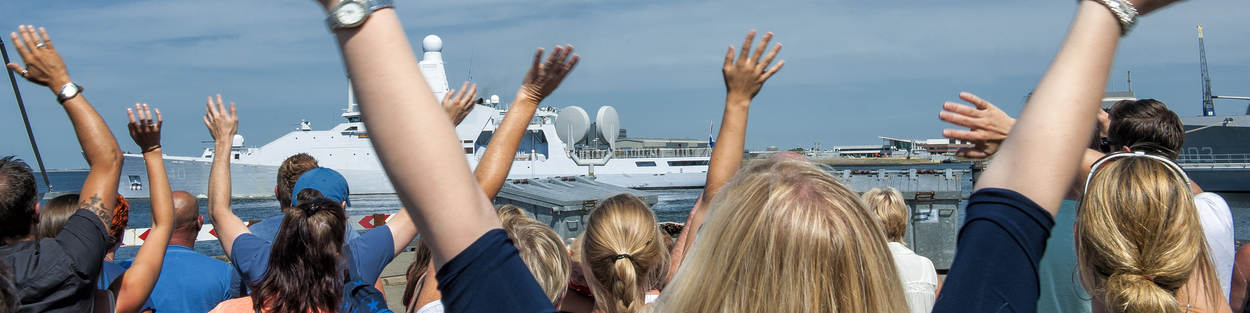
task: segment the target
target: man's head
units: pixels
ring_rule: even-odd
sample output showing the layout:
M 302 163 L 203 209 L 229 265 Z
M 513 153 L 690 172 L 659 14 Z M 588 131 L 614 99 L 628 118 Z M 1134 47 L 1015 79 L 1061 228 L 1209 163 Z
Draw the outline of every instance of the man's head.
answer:
M 202 217 L 199 213 L 199 207 L 197 199 L 188 192 L 179 190 L 172 193 L 174 213 L 174 237 L 181 239 L 189 239 L 193 243 L 202 225 L 203 221 Z
M 1108 137 L 1113 149 L 1122 149 L 1127 148 L 1134 151 L 1141 151 L 1167 157 L 1174 160 L 1179 156 L 1185 137 L 1185 130 L 1179 116 L 1167 108 L 1165 104 L 1152 98 L 1133 101 L 1127 100 L 1116 103 L 1109 112 L 1110 118 Z
M 292 189 L 301 175 L 308 171 L 318 167 L 318 163 L 316 159 L 305 153 L 300 153 L 287 158 L 280 166 L 277 173 L 277 180 L 275 188 L 275 196 L 278 200 L 283 208 L 292 206 L 290 200 L 295 193 Z
M 349 193 L 349 189 L 346 181 L 344 177 L 336 171 L 328 168 L 318 167 L 307 171 L 301 175 L 294 185 L 292 190 L 298 197 L 300 191 L 307 189 L 313 189 L 319 192 L 323 197 L 345 205 L 350 207 Z M 298 205 L 301 201 L 296 197 L 290 197 L 291 204 Z
M 12 156 L 0 157 L 0 240 L 8 240 L 25 237 L 29 235 L 37 218 L 36 205 L 38 196 L 36 183 L 31 169 L 23 161 Z

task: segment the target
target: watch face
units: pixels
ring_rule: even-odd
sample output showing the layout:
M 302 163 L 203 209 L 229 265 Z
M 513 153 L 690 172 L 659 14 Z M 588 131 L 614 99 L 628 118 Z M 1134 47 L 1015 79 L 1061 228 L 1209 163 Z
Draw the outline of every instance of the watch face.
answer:
M 349 26 L 353 26 L 363 21 L 363 20 L 367 14 L 367 10 L 361 3 L 354 1 L 349 1 L 343 3 L 334 13 L 335 17 L 341 25 Z

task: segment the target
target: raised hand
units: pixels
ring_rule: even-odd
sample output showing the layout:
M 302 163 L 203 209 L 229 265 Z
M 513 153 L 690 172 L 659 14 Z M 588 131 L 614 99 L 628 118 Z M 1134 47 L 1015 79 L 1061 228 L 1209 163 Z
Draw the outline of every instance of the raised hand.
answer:
M 143 153 L 155 151 L 161 148 L 160 141 L 160 135 L 162 123 L 162 118 L 159 109 L 150 109 L 146 103 L 136 103 L 134 109 L 128 108 L 127 113 L 129 120 L 128 126 L 130 135 L 134 141 L 141 149 Z
M 54 47 L 45 29 L 40 27 L 37 35 L 35 28 L 30 25 L 22 25 L 17 32 L 11 33 L 10 38 L 26 66 L 22 66 L 12 62 L 5 65 L 31 82 L 36 84 L 53 88 L 58 88 L 66 83 L 70 82 L 64 61 Z
M 517 101 L 531 101 L 535 104 L 539 103 L 553 92 L 578 63 L 580 56 L 571 53 L 574 47 L 569 46 L 557 46 L 545 62 L 542 62 L 543 49 L 539 48 L 534 57 L 532 65 L 524 79 L 522 85 L 517 94 Z
M 465 81 L 458 93 L 455 89 L 449 90 L 442 100 L 441 104 L 451 119 L 453 126 L 457 125 L 471 112 L 474 107 L 474 100 L 477 94 L 477 87 L 475 83 L 470 87 L 469 82 Z
M 234 136 L 237 132 L 238 121 L 235 103 L 230 102 L 228 111 L 224 105 L 220 94 L 216 95 L 215 103 L 213 97 L 207 97 L 206 114 L 203 119 L 212 137 L 217 141 L 232 141 Z
M 769 67 L 781 48 L 781 44 L 776 44 L 762 60 L 763 51 L 774 35 L 770 32 L 765 34 L 759 46 L 754 49 L 754 56 L 750 53 L 756 31 L 752 29 L 746 37 L 742 46 L 741 51 L 735 60 L 734 47 L 730 45 L 724 60 L 724 64 L 722 69 L 728 97 L 748 100 L 753 98 L 761 89 L 765 81 L 773 75 L 784 66 L 785 60 L 779 61 L 775 66 Z
M 950 129 L 943 129 L 943 136 L 948 138 L 972 142 L 975 146 L 971 148 L 963 148 L 956 152 L 958 156 L 973 158 L 986 158 L 995 154 L 1015 123 L 1015 119 L 1009 116 L 991 103 L 982 99 L 971 93 L 961 92 L 959 98 L 974 105 L 976 108 L 952 102 L 944 102 L 943 111 L 938 114 L 940 119 L 952 124 L 968 128 L 968 130 Z

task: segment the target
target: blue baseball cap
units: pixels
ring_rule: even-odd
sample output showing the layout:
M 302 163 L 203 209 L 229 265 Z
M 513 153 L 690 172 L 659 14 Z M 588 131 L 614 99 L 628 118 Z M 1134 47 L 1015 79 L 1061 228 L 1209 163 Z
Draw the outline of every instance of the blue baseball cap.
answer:
M 298 204 L 297 196 L 299 192 L 305 189 L 313 189 L 318 191 L 326 198 L 338 202 L 346 202 L 350 207 L 349 192 L 349 187 L 344 177 L 339 173 L 333 169 L 322 167 L 317 167 L 302 174 L 294 185 L 291 204 Z

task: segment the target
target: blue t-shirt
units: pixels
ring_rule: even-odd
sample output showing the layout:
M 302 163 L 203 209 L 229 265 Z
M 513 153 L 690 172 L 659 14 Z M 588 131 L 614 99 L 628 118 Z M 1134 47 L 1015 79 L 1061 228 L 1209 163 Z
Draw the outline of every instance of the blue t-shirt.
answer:
M 97 290 L 108 290 L 112 283 L 124 273 L 126 268 L 123 267 L 114 262 L 104 261 L 96 285 Z
M 957 245 L 957 253 L 932 312 L 1036 312 L 1039 293 L 1038 264 L 1046 247 L 1046 241 L 1054 222 L 1050 214 L 1031 200 L 1015 191 L 993 188 L 987 188 L 972 193 L 966 209 L 966 220 L 959 233 Z
M 157 312 L 207 312 L 223 301 L 243 296 L 242 281 L 234 268 L 225 262 L 203 255 L 189 248 L 178 245 L 170 245 L 167 249 L 158 280 L 142 310 L 152 309 Z M 124 261 L 121 265 L 128 268 L 132 265 L 133 260 Z
M 1092 312 L 1090 297 L 1081 285 L 1077 271 L 1077 262 L 1074 238 L 1074 225 L 1076 217 L 1077 201 L 1064 201 L 1058 213 L 1055 217 L 1055 225 L 1050 234 L 1046 247 L 1046 251 L 1039 264 L 1039 272 L 1040 294 L 1038 305 L 1038 312 L 1073 313 L 1087 313 Z
M 347 259 L 348 271 L 352 277 L 345 277 L 345 283 L 352 281 L 361 281 L 369 285 L 373 285 L 379 277 L 383 269 L 395 256 L 393 238 L 388 226 L 384 225 L 370 230 L 355 238 L 346 242 L 344 252 Z M 245 233 L 235 239 L 230 256 L 231 260 L 248 283 L 257 283 L 263 278 L 268 265 L 272 244 L 256 235 Z M 353 303 L 347 299 L 350 295 L 345 293 L 343 303 Z M 371 312 L 362 308 L 361 312 Z M 353 310 L 344 310 L 349 313 Z M 381 308 L 385 308 L 384 302 Z
M 556 312 L 552 304 L 521 259 L 512 241 L 502 229 L 494 229 L 484 234 L 472 244 L 450 260 L 437 271 L 438 288 L 442 294 L 442 301 L 447 312 Z

